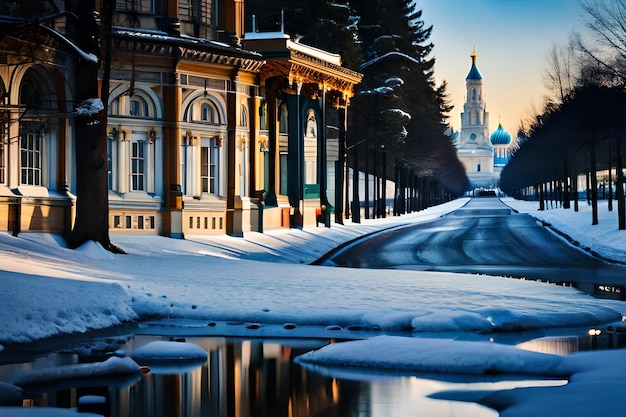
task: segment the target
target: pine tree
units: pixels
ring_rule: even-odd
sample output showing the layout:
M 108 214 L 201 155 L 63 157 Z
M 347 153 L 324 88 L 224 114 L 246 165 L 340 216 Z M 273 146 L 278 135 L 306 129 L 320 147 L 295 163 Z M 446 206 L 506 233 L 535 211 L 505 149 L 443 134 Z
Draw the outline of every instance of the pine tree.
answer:
M 450 172 L 443 164 L 459 164 L 453 150 L 445 134 L 447 114 L 451 109 L 446 97 L 445 83 L 437 87 L 434 78 L 434 58 L 430 57 L 433 47 L 429 40 L 432 30 L 422 19 L 422 13 L 411 0 L 357 0 L 352 2 L 359 16 L 358 33 L 364 53 L 364 61 L 360 71 L 365 75 L 358 95 L 366 95 L 392 83 L 395 87 L 386 100 L 364 100 L 360 97 L 355 99 L 352 111 L 355 115 L 351 129 L 358 131 L 367 131 L 368 120 L 372 131 L 374 122 L 380 131 L 381 120 L 366 116 L 367 110 L 382 104 L 377 112 L 385 114 L 385 106 L 393 105 L 411 116 L 406 125 L 406 137 L 398 142 L 398 137 L 388 136 L 385 145 L 391 150 L 396 162 L 409 167 L 424 176 L 436 176 L 438 172 Z M 466 179 L 464 175 L 454 180 L 456 192 L 462 192 Z M 393 128 L 389 125 L 383 131 Z M 366 117 L 358 117 L 359 112 Z
M 353 18 L 354 14 L 347 0 L 312 0 L 304 2 L 297 0 L 251 0 L 246 7 L 249 15 L 254 14 L 258 30 L 263 31 L 279 31 L 283 25 L 286 33 L 304 44 L 341 55 L 343 66 L 352 69 L 357 69 L 361 61 L 361 55 L 356 38 L 356 26 Z

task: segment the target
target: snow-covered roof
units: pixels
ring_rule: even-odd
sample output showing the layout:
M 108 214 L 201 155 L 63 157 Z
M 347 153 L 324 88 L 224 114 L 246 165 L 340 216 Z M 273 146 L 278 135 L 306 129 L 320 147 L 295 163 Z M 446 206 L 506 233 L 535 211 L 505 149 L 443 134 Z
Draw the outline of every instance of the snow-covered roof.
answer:
M 160 47 L 179 48 L 185 58 L 189 59 L 208 60 L 212 62 L 219 58 L 219 63 L 224 64 L 240 65 L 243 69 L 258 70 L 263 63 L 264 57 L 257 52 L 248 50 L 221 42 L 212 40 L 182 35 L 177 36 L 161 31 L 122 27 L 115 26 L 113 30 L 114 39 L 132 41 L 139 41 L 144 44 L 152 45 L 154 47 Z
M 307 55 L 324 61 L 336 65 L 341 66 L 342 64 L 340 55 L 331 53 L 314 47 L 303 44 L 299 42 L 288 39 L 286 44 L 288 49 L 300 52 Z

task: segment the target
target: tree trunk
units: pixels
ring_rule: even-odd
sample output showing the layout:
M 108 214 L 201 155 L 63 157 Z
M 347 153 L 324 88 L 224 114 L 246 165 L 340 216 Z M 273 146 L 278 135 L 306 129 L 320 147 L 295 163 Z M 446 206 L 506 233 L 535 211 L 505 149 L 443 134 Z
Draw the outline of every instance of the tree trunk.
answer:
M 574 211 L 577 212 L 579 211 L 578 198 L 578 179 L 576 174 L 572 174 L 571 179 L 570 178 L 571 184 L 572 196 L 574 203 Z
M 617 142 L 616 151 L 616 174 L 617 178 L 616 191 L 616 195 L 618 207 L 618 230 L 626 230 L 626 205 L 624 199 L 624 185 L 623 164 L 621 152 L 621 138 L 618 138 Z
M 69 248 L 75 248 L 90 240 L 100 243 L 105 249 L 117 253 L 124 253 L 121 249 L 112 244 L 109 237 L 108 176 L 107 133 L 107 111 L 109 83 L 111 36 L 111 25 L 114 0 L 107 0 L 102 3 L 102 33 L 98 34 L 98 28 L 93 15 L 95 8 L 94 1 L 78 0 L 70 3 L 70 10 L 74 11 L 80 20 L 76 42 L 81 49 L 96 56 L 100 55 L 98 40 L 100 36 L 104 42 L 105 55 L 104 64 L 104 73 L 100 98 L 102 106 L 99 110 L 94 105 L 98 101 L 90 101 L 98 98 L 98 64 L 84 59 L 78 61 L 75 78 L 77 104 L 82 111 L 78 113 L 75 119 L 75 153 L 77 186 L 76 191 L 77 195 L 76 216 L 74 227 L 67 240 Z
M 612 155 L 611 146 L 611 140 L 609 140 L 608 147 L 609 145 L 608 158 L 608 212 L 613 211 L 613 200 L 612 181 L 613 183 L 612 176 L 612 160 L 611 153 Z
M 598 225 L 598 206 L 597 183 L 597 177 L 596 154 L 596 149 L 595 140 L 592 140 L 591 145 L 590 159 L 591 173 L 590 171 L 591 179 L 591 186 L 590 184 L 591 191 L 592 213 L 592 225 Z
M 570 209 L 571 189 L 571 185 L 569 182 L 568 167 L 568 163 L 567 158 L 565 158 L 564 165 L 563 180 L 562 178 L 563 188 L 563 209 Z
M 364 181 L 365 186 L 364 191 L 364 219 L 370 219 L 370 201 L 369 184 L 369 180 L 370 174 L 369 176 L 370 164 L 369 155 L 370 151 L 367 142 L 365 145 L 365 158 Z

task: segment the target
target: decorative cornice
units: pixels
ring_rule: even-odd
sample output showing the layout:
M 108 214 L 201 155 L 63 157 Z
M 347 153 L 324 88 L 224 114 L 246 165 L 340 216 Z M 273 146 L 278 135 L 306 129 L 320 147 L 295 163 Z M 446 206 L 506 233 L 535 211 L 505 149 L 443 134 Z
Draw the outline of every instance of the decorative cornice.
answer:
M 150 31 L 115 27 L 113 33 L 116 47 L 123 49 L 152 55 L 169 56 L 176 55 L 182 59 L 218 65 L 233 66 L 245 71 L 258 72 L 264 63 L 264 58 L 256 52 L 244 50 L 240 48 L 232 47 L 222 43 L 184 36 L 179 37 L 169 35 L 164 32 Z

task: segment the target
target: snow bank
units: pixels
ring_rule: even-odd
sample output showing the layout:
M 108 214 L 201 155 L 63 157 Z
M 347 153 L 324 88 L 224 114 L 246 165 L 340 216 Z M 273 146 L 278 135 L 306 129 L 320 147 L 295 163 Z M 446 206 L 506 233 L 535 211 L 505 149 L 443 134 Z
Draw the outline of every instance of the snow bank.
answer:
M 501 417 L 544 417 L 567 416 L 571 417 L 586 416 L 621 417 L 623 413 L 621 399 L 626 388 L 626 349 L 619 350 L 584 352 L 565 357 L 557 370 L 556 374 L 570 374 L 569 382 L 563 386 L 517 388 L 512 390 L 492 391 L 444 391 L 429 396 L 432 398 L 472 402 L 476 402 L 498 410 Z
M 99 414 L 87 413 L 79 413 L 75 410 L 71 409 L 54 408 L 46 407 L 29 407 L 25 408 L 19 407 L 0 407 L 0 417 L 103 417 Z
M 606 417 L 617 417 L 623 415 L 620 399 L 626 389 L 626 349 L 577 353 L 570 356 L 562 356 L 533 352 L 495 343 L 458 341 L 447 339 L 427 339 L 381 336 L 372 339 L 350 342 L 335 343 L 297 357 L 296 361 L 304 366 L 333 375 L 342 375 L 342 367 L 359 367 L 369 369 L 381 369 L 406 373 L 449 373 L 475 375 L 500 375 L 501 379 L 530 375 L 557 380 L 564 380 L 563 385 L 518 388 L 507 390 L 468 390 L 444 391 L 431 394 L 430 398 L 480 403 L 499 411 L 500 417 L 529 417 L 581 416 L 596 415 Z
M 14 385 L 3 382 L 0 382 L 0 404 L 6 405 L 10 404 L 15 405 L 21 405 L 22 401 L 22 397 L 23 391 L 21 388 Z
M 92 241 L 73 251 L 68 249 L 62 239 L 55 235 L 23 233 L 16 237 L 0 232 L 0 262 L 2 319 L 0 323 L 0 343 L 24 343 L 55 335 L 108 327 L 144 317 L 155 317 L 276 324 L 292 323 L 299 328 L 309 325 L 370 328 L 391 332 L 495 331 L 590 325 L 619 321 L 626 310 L 623 303 L 609 300 L 597 300 L 574 289 L 536 282 L 485 276 L 417 271 L 348 269 L 306 265 L 331 249 L 358 236 L 403 224 L 429 221 L 464 205 L 469 199 L 460 199 L 413 214 L 346 224 L 300 230 L 282 229 L 263 233 L 246 233 L 245 237 L 218 236 L 179 240 L 153 235 L 113 235 L 114 243 L 127 251 L 128 255 L 113 255 Z
M 299 356 L 296 360 L 303 365 L 350 366 L 396 370 L 418 373 L 428 373 L 485 374 L 556 375 L 561 372 L 559 367 L 564 360 L 560 356 L 528 351 L 505 345 L 487 342 L 458 341 L 447 339 L 413 338 L 390 336 L 379 336 L 371 339 L 331 344 L 320 349 Z
M 59 279 L 42 276 L 2 271 L 2 285 L 0 289 L 0 298 L 2 302 L 2 320 L 0 320 L 0 341 L 21 343 L 33 341 L 54 335 L 85 331 L 117 325 L 125 321 L 136 319 L 138 315 L 132 310 L 130 297 L 119 284 L 115 283 Z M 60 266 L 63 260 L 59 260 Z
M 208 356 L 207 352 L 200 347 L 192 343 L 171 341 L 155 341 L 134 350 L 131 356 L 137 361 L 142 363 L 175 360 L 195 360 L 197 359 L 206 360 Z
M 131 353 L 131 357 L 140 364 L 149 366 L 151 373 L 160 374 L 165 374 L 184 373 L 196 368 L 205 363 L 208 357 L 208 353 L 199 346 L 192 343 L 171 341 L 157 341 L 150 343 L 135 350 Z
M 26 373 L 13 382 L 16 386 L 23 387 L 27 387 L 45 385 L 65 381 L 73 381 L 83 379 L 97 379 L 118 377 L 132 375 L 139 375 L 139 367 L 133 360 L 127 357 L 124 358 L 112 357 L 103 362 L 77 364 L 32 370 Z

